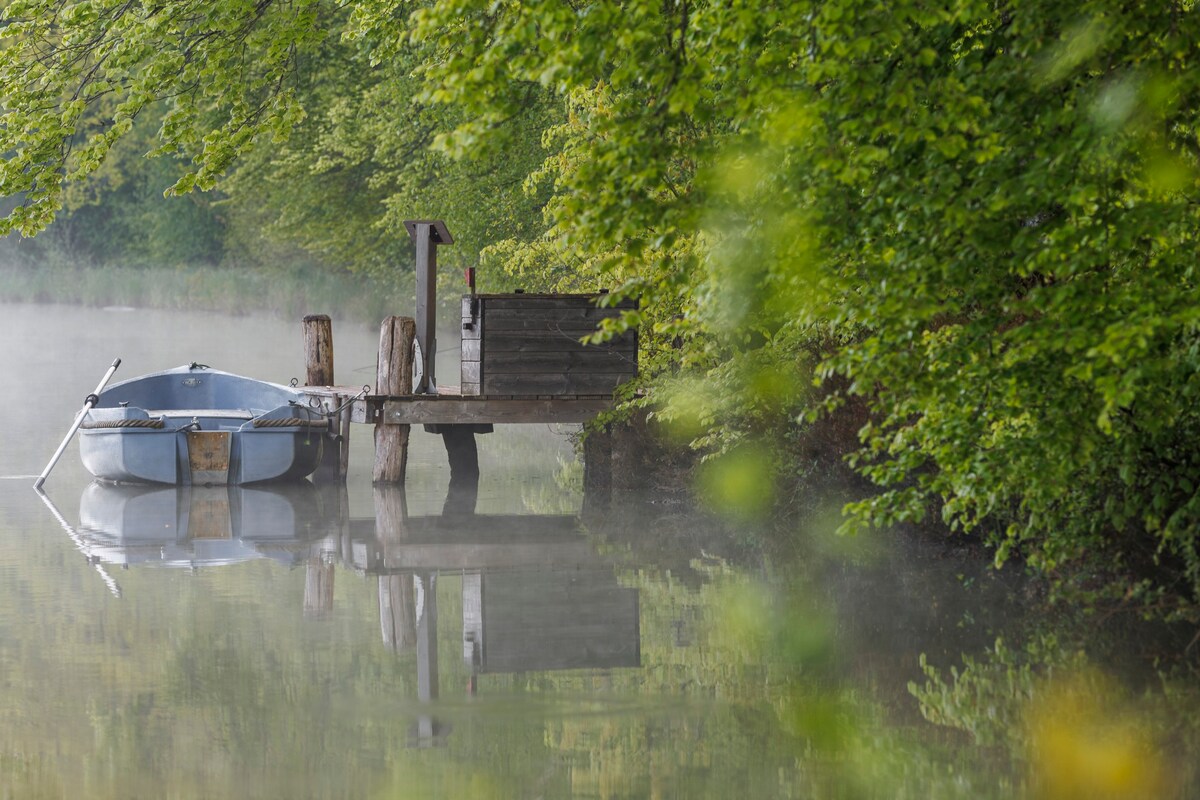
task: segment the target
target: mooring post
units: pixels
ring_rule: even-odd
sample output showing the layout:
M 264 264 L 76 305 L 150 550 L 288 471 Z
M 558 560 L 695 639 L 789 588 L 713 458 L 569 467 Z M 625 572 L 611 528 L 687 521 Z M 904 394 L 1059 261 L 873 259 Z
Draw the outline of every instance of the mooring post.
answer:
M 407 220 L 403 224 L 416 246 L 416 328 L 417 342 L 421 351 L 421 379 L 413 392 L 417 394 L 437 394 L 437 386 L 434 373 L 436 349 L 436 249 L 438 245 L 452 244 L 453 240 L 443 220 Z
M 413 394 L 413 342 L 417 330 L 415 320 L 405 317 L 391 316 L 382 321 L 377 366 L 377 381 L 376 394 L 384 396 L 400 396 Z M 405 479 L 409 433 L 409 424 L 377 424 L 375 428 L 375 444 L 376 454 L 373 475 L 374 483 L 403 483 Z
M 334 386 L 334 364 L 332 322 L 330 316 L 322 315 L 306 315 L 303 320 L 304 332 L 304 346 L 306 370 L 306 386 Z
M 304 352 L 306 373 L 305 386 L 334 386 L 334 358 L 332 322 L 328 315 L 306 315 L 303 319 Z M 349 418 L 335 420 L 323 448 L 322 459 L 313 477 L 315 482 L 344 481 L 347 469 L 349 436 Z M 335 396 L 333 408 L 341 402 Z

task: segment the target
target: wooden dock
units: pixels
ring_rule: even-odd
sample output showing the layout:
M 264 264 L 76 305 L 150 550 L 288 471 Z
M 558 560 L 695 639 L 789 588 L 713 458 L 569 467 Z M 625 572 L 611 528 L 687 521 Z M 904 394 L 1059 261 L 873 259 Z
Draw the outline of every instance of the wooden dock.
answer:
M 636 302 L 595 295 L 475 294 L 472 269 L 468 281 L 470 292 L 461 298 L 461 354 L 458 386 L 439 385 L 434 375 L 436 286 L 436 249 L 453 241 L 443 222 L 430 220 L 404 223 L 416 244 L 417 300 L 416 317 L 390 316 L 381 323 L 375 387 L 338 385 L 335 380 L 332 321 L 326 315 L 304 317 L 305 392 L 311 406 L 330 417 L 325 459 L 316 479 L 344 478 L 348 468 L 351 424 L 366 424 L 375 426 L 374 483 L 404 483 L 410 425 L 419 424 L 444 437 L 454 479 L 479 470 L 474 435 L 491 432 L 495 424 L 586 423 L 613 407 L 616 387 L 637 375 L 638 335 L 632 328 L 604 343 L 584 342 L 598 325 L 636 310 Z
M 506 424 L 537 423 L 584 423 L 613 407 L 613 395 L 461 395 L 457 387 L 439 386 L 437 395 L 383 395 L 368 393 L 359 397 L 363 387 L 343 386 L 309 386 L 302 389 L 315 402 L 328 410 L 349 402 L 348 410 L 351 424 Z

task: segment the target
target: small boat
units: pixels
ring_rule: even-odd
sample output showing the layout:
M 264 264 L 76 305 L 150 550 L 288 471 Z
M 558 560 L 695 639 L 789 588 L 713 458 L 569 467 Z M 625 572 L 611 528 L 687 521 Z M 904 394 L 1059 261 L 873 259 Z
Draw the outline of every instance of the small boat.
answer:
M 267 481 L 303 479 L 316 470 L 329 424 L 325 416 L 305 405 L 303 392 L 289 387 L 239 376 L 195 363 L 114 384 L 101 392 L 80 426 L 80 453 L 85 467 L 97 478 L 105 481 L 189 485 L 236 485 Z

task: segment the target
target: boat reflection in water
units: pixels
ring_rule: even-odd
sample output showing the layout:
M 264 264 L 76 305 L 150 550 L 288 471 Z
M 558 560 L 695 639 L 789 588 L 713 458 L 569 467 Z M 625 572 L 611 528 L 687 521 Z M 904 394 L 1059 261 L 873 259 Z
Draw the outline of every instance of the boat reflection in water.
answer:
M 258 486 L 184 486 L 120 485 L 92 482 L 81 495 L 77 544 L 90 559 L 123 566 L 138 564 L 189 568 L 230 564 L 266 557 L 289 566 L 303 563 L 319 550 L 320 540 L 328 531 L 329 520 L 323 520 L 315 487 L 307 482 Z
M 417 699 L 423 706 L 409 733 L 411 747 L 444 746 L 452 726 L 435 712 L 439 692 L 438 633 L 461 639 L 463 660 L 469 671 L 467 694 L 477 694 L 482 676 L 489 674 L 586 669 L 599 670 L 641 666 L 639 592 L 619 584 L 612 563 L 598 554 L 582 532 L 580 517 L 568 515 L 476 514 L 473 495 L 452 494 L 441 515 L 409 516 L 402 487 L 375 487 L 375 518 L 349 519 L 344 488 L 328 494 L 307 482 L 253 486 L 174 486 L 114 485 L 96 482 L 87 487 L 80 498 L 80 527 L 72 528 L 56 514 L 74 542 L 119 596 L 119 589 L 103 569 L 104 564 L 196 568 L 267 558 L 288 566 L 305 565 L 304 616 L 315 619 L 329 618 L 333 610 L 335 575 L 339 567 L 377 580 L 379 621 L 383 645 L 393 652 L 415 654 Z M 441 575 L 461 583 L 461 619 L 438 619 L 438 586 Z

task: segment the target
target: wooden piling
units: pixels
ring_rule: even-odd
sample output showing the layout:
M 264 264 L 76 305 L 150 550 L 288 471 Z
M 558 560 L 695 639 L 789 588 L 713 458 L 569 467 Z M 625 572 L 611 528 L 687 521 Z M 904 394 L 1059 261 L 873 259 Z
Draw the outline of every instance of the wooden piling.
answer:
M 305 386 L 334 386 L 334 365 L 332 323 L 330 316 L 322 315 L 305 315 L 303 322 L 306 373 Z M 343 482 L 347 472 L 349 433 L 349 418 L 344 413 L 343 418 L 334 421 L 335 428 L 331 429 L 331 436 L 325 440 L 321 461 L 313 477 L 316 483 Z M 332 401 L 335 408 L 340 401 L 335 395 Z
M 304 332 L 304 346 L 306 369 L 306 386 L 334 386 L 334 364 L 332 326 L 331 318 L 326 315 L 308 315 L 303 318 Z
M 391 316 L 382 321 L 378 356 L 376 394 L 388 396 L 412 395 L 413 387 L 413 344 L 416 333 L 416 323 L 412 318 Z M 377 424 L 375 430 L 375 446 L 376 454 L 373 476 L 374 483 L 403 483 L 405 479 L 409 433 L 409 424 Z

